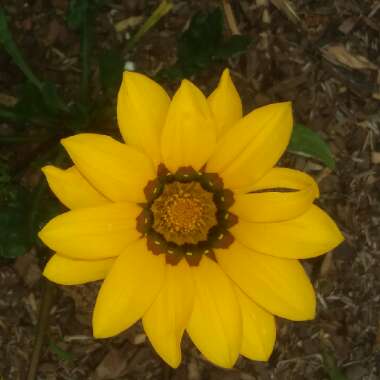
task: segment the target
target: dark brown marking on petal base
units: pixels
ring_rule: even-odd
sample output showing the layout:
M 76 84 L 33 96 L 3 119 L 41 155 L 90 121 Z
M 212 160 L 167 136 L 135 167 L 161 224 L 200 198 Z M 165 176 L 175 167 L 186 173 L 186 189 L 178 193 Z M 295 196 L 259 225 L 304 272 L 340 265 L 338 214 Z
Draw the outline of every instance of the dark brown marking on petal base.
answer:
M 230 228 L 238 223 L 238 216 L 232 213 L 228 212 L 224 214 L 224 223 L 225 228 Z
M 185 253 L 184 257 L 190 266 L 195 266 L 199 265 L 200 260 L 202 259 L 202 255 L 200 254 L 196 254 L 192 253 L 190 256 L 188 251 L 187 253 Z
M 229 247 L 234 241 L 234 238 L 232 234 L 227 230 L 223 232 L 222 232 L 217 236 L 213 239 L 212 246 L 214 248 L 221 248 L 225 249 Z
M 230 208 L 233 205 L 234 201 L 234 195 L 232 191 L 227 189 L 224 189 L 219 199 L 220 199 L 221 207 L 225 209 L 226 210 Z
M 152 215 L 151 211 L 145 208 L 144 207 L 139 215 L 138 214 L 137 221 L 137 229 L 140 233 L 144 235 L 148 233 L 151 227 L 152 221 Z

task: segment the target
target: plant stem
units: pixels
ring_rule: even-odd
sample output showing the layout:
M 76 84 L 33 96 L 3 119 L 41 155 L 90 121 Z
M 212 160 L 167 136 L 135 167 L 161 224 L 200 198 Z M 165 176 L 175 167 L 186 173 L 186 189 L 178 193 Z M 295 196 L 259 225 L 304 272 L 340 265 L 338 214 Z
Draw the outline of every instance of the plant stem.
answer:
M 44 341 L 45 336 L 48 326 L 49 317 L 50 311 L 52 306 L 56 288 L 51 282 L 45 279 L 43 292 L 39 314 L 36 337 L 31 358 L 28 372 L 26 380 L 35 380 L 36 378 L 41 352 Z
M 80 41 L 80 50 L 82 71 L 81 84 L 81 94 L 83 102 L 87 104 L 89 86 L 90 72 L 90 50 L 91 46 L 90 35 L 90 30 L 91 28 L 89 22 L 89 17 L 91 17 L 89 7 L 87 0 L 86 2 L 87 6 L 84 20 L 81 26 L 80 34 L 81 32 Z
M 172 9 L 173 5 L 172 0 L 163 0 L 160 4 L 151 15 L 144 23 L 137 32 L 131 39 L 128 44 L 128 49 L 133 49 L 138 41 L 164 16 Z

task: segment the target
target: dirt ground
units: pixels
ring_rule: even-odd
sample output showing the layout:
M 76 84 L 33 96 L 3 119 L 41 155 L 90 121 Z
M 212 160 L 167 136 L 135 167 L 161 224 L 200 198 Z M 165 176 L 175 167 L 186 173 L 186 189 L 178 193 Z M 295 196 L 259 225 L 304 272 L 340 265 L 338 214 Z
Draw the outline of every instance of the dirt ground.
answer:
M 104 380 L 108 379 L 139 380 L 157 379 L 168 380 L 329 380 L 326 363 L 334 359 L 348 380 L 380 380 L 380 90 L 380 2 L 373 0 L 295 1 L 275 0 L 232 2 L 239 31 L 252 37 L 247 53 L 228 62 L 246 110 L 274 101 L 289 100 L 293 102 L 296 120 L 319 132 L 329 143 L 336 159 L 336 170 L 329 171 L 316 161 L 289 154 L 282 160 L 285 165 L 308 171 L 318 180 L 322 195 L 319 202 L 336 220 L 347 238 L 343 245 L 327 256 L 303 262 L 318 293 L 318 313 L 315 321 L 298 323 L 278 319 L 278 337 L 274 353 L 268 363 L 253 362 L 240 358 L 234 370 L 218 369 L 206 361 L 185 337 L 183 345 L 183 361 L 178 370 L 170 370 L 153 351 L 139 324 L 114 339 L 93 340 L 89 320 L 98 284 L 75 287 L 59 287 L 55 290 L 46 340 L 42 350 L 37 378 L 43 380 Z M 76 85 L 80 72 L 78 63 L 79 41 L 77 34 L 67 29 L 64 19 L 69 0 L 3 1 L 12 21 L 12 29 L 31 66 L 69 93 Z M 33 349 L 39 309 L 44 286 L 40 273 L 40 263 L 33 251 L 15 261 L 0 261 L 0 380 L 25 379 Z M 175 40 L 193 14 L 198 10 L 212 6 L 215 2 L 189 1 L 175 1 L 173 10 L 138 43 L 136 54 L 130 58 L 139 70 L 152 75 L 175 59 Z M 116 1 L 110 1 L 103 14 L 97 15 L 95 43 L 97 50 L 116 41 L 123 47 L 128 30 L 116 34 L 114 26 L 118 21 L 134 16 L 148 16 L 158 1 Z M 22 75 L 0 49 L 0 93 L 14 94 L 15 86 L 23 80 Z M 217 81 L 221 66 L 215 66 L 193 78 L 208 94 Z

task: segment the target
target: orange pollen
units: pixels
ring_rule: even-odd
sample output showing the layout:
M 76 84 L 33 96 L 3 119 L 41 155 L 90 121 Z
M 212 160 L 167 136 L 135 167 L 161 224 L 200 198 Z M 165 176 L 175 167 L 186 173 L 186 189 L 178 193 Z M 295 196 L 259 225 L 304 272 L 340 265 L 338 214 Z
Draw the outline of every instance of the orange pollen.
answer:
M 151 208 L 154 216 L 153 228 L 158 232 L 164 236 L 166 240 L 180 245 L 185 244 L 196 244 L 201 241 L 206 240 L 210 228 L 217 224 L 216 213 L 217 209 L 213 200 L 213 194 L 203 189 L 199 183 L 195 182 L 184 183 L 176 182 L 166 185 L 164 191 L 154 202 Z
M 194 199 L 188 192 L 186 195 L 185 193 L 181 199 L 179 195 L 175 196 L 167 206 L 166 212 L 163 217 L 171 228 L 176 231 L 192 232 L 202 224 L 203 209 L 202 205 L 198 199 Z

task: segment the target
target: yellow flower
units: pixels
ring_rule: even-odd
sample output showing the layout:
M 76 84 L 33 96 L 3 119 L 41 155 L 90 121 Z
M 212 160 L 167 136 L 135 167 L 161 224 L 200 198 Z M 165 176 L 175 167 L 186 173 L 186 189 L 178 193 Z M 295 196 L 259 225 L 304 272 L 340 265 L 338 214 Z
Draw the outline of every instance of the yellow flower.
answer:
M 223 367 L 232 367 L 240 354 L 254 360 L 266 361 L 272 352 L 275 340 L 275 316 L 295 321 L 312 319 L 315 315 L 316 301 L 314 290 L 298 259 L 318 256 L 337 246 L 343 238 L 335 223 L 313 202 L 319 195 L 318 186 L 310 176 L 297 170 L 274 167 L 288 145 L 293 123 L 290 102 L 278 103 L 255 109 L 243 118 L 241 100 L 226 69 L 215 91 L 206 99 L 200 90 L 185 79 L 171 100 L 163 88 L 149 78 L 137 73 L 126 72 L 119 92 L 117 109 L 119 126 L 126 144 L 100 134 L 79 134 L 62 140 L 63 144 L 74 163 L 67 171 L 49 165 L 43 169 L 52 191 L 71 210 L 51 220 L 39 234 L 44 243 L 56 252 L 45 268 L 44 275 L 53 282 L 66 285 L 80 284 L 103 279 L 93 315 L 93 333 L 96 338 L 112 337 L 128 328 L 140 319 L 155 350 L 170 366 L 177 367 L 181 360 L 181 339 L 185 330 L 203 355 L 212 362 Z

